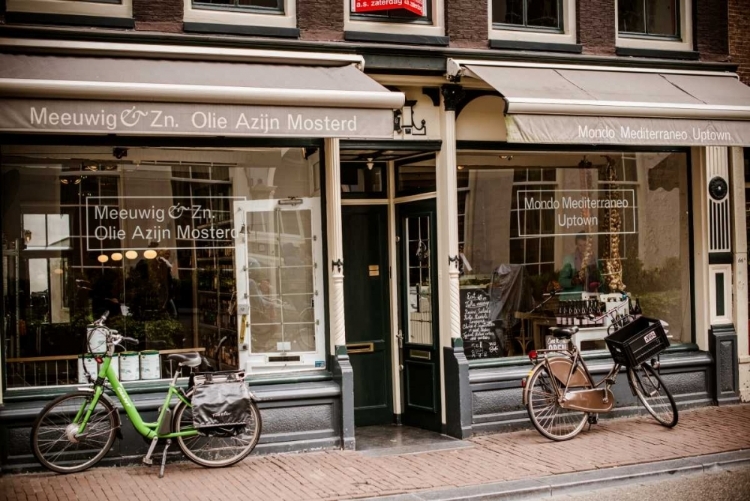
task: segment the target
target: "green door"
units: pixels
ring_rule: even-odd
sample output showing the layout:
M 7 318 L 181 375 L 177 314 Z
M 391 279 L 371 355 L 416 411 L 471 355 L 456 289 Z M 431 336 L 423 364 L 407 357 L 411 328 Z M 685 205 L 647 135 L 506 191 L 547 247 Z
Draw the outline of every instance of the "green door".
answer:
M 437 309 L 437 264 L 436 260 L 437 246 L 436 205 L 434 200 L 405 203 L 397 206 L 399 243 L 399 298 L 401 306 L 400 328 L 403 339 L 402 353 L 404 409 L 402 420 L 404 424 L 436 431 L 441 431 L 441 415 L 438 320 Z
M 354 378 L 354 414 L 356 426 L 392 423 L 393 419 L 391 377 L 390 310 L 388 289 L 389 283 L 387 206 L 342 206 L 342 215 L 346 341 Z

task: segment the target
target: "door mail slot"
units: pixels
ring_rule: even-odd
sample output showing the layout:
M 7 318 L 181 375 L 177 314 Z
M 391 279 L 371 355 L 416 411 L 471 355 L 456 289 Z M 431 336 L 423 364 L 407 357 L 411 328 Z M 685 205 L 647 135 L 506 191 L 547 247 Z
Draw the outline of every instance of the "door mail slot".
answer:
M 379 265 L 369 265 L 368 268 L 369 276 L 379 276 Z
M 431 360 L 431 354 L 429 351 L 421 350 L 417 350 L 411 349 L 413 350 L 409 350 L 409 353 L 410 357 L 416 359 Z
M 365 353 L 369 353 L 374 352 L 374 343 L 370 342 L 371 343 L 361 343 L 347 344 L 347 354 Z

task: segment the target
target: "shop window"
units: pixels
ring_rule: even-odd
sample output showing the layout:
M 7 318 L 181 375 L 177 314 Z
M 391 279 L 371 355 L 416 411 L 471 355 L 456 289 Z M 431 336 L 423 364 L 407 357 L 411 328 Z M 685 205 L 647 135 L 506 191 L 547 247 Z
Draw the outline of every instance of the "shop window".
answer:
M 386 180 L 387 176 L 386 171 L 387 164 L 383 162 L 378 162 L 367 160 L 359 162 L 341 162 L 341 189 L 343 198 L 384 198 L 387 196 L 386 187 Z
M 344 0 L 344 9 L 345 13 L 344 26 L 345 31 L 360 32 L 371 32 L 395 34 L 420 34 L 432 36 L 444 36 L 443 12 L 444 0 L 419 0 L 412 2 L 416 8 L 406 8 L 399 5 L 394 8 L 386 8 L 394 2 L 375 0 Z M 418 8 L 421 4 L 421 15 Z M 382 3 L 384 8 L 379 8 Z
M 522 264 L 530 274 L 537 275 L 551 272 L 554 268 L 554 237 L 548 235 L 554 234 L 554 210 L 541 208 L 533 209 L 527 209 L 514 203 L 511 210 L 510 255 L 510 264 Z M 543 193 L 556 191 L 556 169 L 531 168 L 514 170 L 513 193 L 513 200 L 518 200 L 519 190 L 523 196 L 530 196 L 534 192 Z M 539 235 L 531 238 L 523 236 L 528 234 Z
M 6 7 L 8 12 L 72 15 L 79 15 L 105 17 L 132 17 L 132 0 L 6 0 Z
M 415 164 L 400 165 L 396 167 L 396 196 L 401 197 L 405 196 L 432 193 L 436 192 L 437 186 L 435 159 L 433 158 L 429 160 Z
M 617 45 L 620 47 L 671 50 L 693 50 L 692 43 L 692 2 L 685 0 L 618 0 L 616 9 L 617 37 Z
M 460 279 L 463 315 L 470 301 L 472 309 L 485 308 L 484 312 L 473 311 L 474 318 L 487 318 L 481 329 L 474 323 L 466 323 L 465 348 L 469 358 L 518 356 L 546 346 L 547 327 L 568 321 L 580 325 L 582 333 L 573 340 L 583 350 L 606 349 L 603 341 L 610 318 L 597 318 L 595 323 L 586 312 L 616 307 L 621 314 L 636 311 L 666 321 L 673 344 L 692 341 L 690 310 L 690 258 L 687 159 L 684 153 L 515 153 L 459 154 L 460 172 L 469 176 L 465 187 L 458 187 L 459 238 L 463 263 Z M 544 306 L 527 315 L 535 306 L 548 299 Z M 554 297 L 548 293 L 553 290 L 560 291 Z
M 4 146 L 2 154 L 3 196 L 3 289 L 6 308 L 6 381 L 9 388 L 82 383 L 86 326 L 105 311 L 110 311 L 108 326 L 139 340 L 138 351 L 160 352 L 157 377 L 169 377 L 177 367 L 171 365 L 165 354 L 198 350 L 215 369 L 245 368 L 252 371 L 319 368 L 325 366 L 324 305 L 321 270 L 322 243 L 319 193 L 313 185 L 319 165 L 317 152 L 296 148 L 231 151 L 129 148 L 127 157 L 114 161 L 111 149 L 79 147 L 59 148 Z M 243 298 L 249 298 L 249 308 L 242 309 Z M 250 262 L 258 262 L 257 269 L 247 270 Z M 263 220 L 265 229 L 260 232 L 257 222 Z M 139 379 L 138 370 L 128 377 Z
M 184 21 L 190 23 L 200 23 L 242 26 L 257 26 L 267 28 L 297 28 L 296 11 L 297 2 L 293 0 L 184 0 Z
M 564 44 L 576 44 L 575 28 L 576 24 L 575 10 L 575 0 L 490 0 L 488 5 L 489 11 L 489 35 L 491 39 L 507 41 L 534 42 Z

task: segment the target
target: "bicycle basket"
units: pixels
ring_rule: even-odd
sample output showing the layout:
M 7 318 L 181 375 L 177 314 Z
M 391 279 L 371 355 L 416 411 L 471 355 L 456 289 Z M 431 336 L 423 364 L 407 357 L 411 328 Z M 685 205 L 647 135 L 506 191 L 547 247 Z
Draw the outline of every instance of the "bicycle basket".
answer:
M 635 367 L 664 351 L 670 344 L 660 320 L 642 316 L 625 325 L 604 339 L 615 362 L 628 367 Z
M 192 398 L 193 414 L 193 425 L 195 429 L 207 434 L 233 435 L 239 433 L 248 422 L 251 415 L 251 398 L 249 390 L 244 380 L 203 384 L 196 385 Z

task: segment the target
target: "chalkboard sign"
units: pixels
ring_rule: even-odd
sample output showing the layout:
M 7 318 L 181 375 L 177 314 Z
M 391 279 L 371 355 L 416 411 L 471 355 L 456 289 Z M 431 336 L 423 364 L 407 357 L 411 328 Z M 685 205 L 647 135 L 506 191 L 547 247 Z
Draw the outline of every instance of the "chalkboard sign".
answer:
M 490 295 L 483 289 L 468 288 L 460 290 L 461 322 L 461 334 L 463 339 L 465 355 L 469 359 L 500 357 L 500 347 L 494 331 L 494 324 L 491 319 L 490 311 Z

